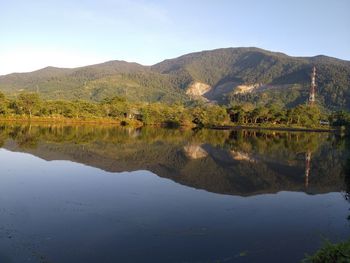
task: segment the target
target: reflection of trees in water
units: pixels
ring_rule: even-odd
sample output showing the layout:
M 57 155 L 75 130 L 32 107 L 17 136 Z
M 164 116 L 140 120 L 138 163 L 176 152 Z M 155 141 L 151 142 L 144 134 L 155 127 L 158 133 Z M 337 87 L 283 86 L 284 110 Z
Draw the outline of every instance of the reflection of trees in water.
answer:
M 309 184 L 309 179 L 311 167 L 311 154 L 312 154 L 310 150 L 308 150 L 305 154 L 305 188 L 307 188 Z
M 342 178 L 345 176 L 343 167 L 345 155 L 348 147 L 344 144 L 344 140 L 331 134 L 304 132 L 265 132 L 250 130 L 244 131 L 235 131 L 230 134 L 230 140 L 228 143 L 231 149 L 239 150 L 251 156 L 255 155 L 267 162 L 270 161 L 283 163 L 287 162 L 291 166 L 304 165 L 304 179 L 305 189 L 313 190 L 312 188 L 318 180 L 320 175 L 327 175 Z
M 140 129 L 121 128 L 110 126 L 99 126 L 79 125 L 75 126 L 55 125 L 14 125 L 0 125 L 0 138 L 4 138 L 8 137 L 18 142 L 23 141 L 23 145 L 30 144 L 30 141 L 40 140 L 54 142 L 71 142 L 77 144 L 85 144 L 97 141 L 106 142 L 113 144 L 124 144 L 133 143 L 140 141 L 150 143 L 161 141 L 171 144 L 185 142 L 192 144 L 199 144 L 208 143 L 212 145 L 233 150 L 238 147 L 240 151 L 255 152 L 259 154 L 270 154 L 282 149 L 293 154 L 309 150 L 314 152 L 322 142 L 328 138 L 324 134 L 295 132 L 278 132 L 268 131 L 264 132 L 252 130 L 226 131 L 210 130 L 204 129 L 195 132 L 191 130 L 169 129 L 164 129 L 148 127 Z M 33 147 L 36 144 L 32 143 Z
M 34 149 L 38 146 L 39 137 L 36 132 L 32 132 L 32 127 L 33 126 L 30 125 L 26 126 L 14 126 L 12 130 L 9 133 L 9 137 L 16 141 L 19 147 L 25 149 Z
M 137 170 L 149 170 L 163 177 L 170 178 L 177 182 L 215 192 L 222 193 L 248 195 L 282 190 L 299 191 L 305 191 L 305 185 L 309 193 L 318 193 L 343 189 L 343 151 L 344 145 L 331 135 L 323 133 L 257 131 L 253 130 L 223 131 L 205 129 L 196 131 L 175 129 L 145 128 L 140 129 L 120 128 L 109 126 L 95 126 L 33 125 L 29 127 L 25 125 L 5 125 L 0 127 L 0 140 L 12 139 L 21 150 L 33 153 L 45 159 L 60 158 L 78 162 L 113 172 Z M 10 148 L 15 144 L 10 143 Z
M 305 153 L 312 153 L 317 152 L 320 146 L 330 138 L 327 134 L 317 133 L 295 132 L 283 132 L 248 130 L 222 131 L 202 129 L 198 131 L 174 129 L 146 128 L 139 129 L 121 128 L 110 126 L 91 126 L 85 125 L 75 126 L 53 125 L 40 126 L 16 125 L 2 125 L 0 131 L 0 139 L 12 138 L 20 147 L 27 148 L 35 148 L 38 142 L 71 143 L 77 145 L 92 145 L 95 147 L 99 145 L 103 145 L 107 148 L 116 145 L 129 145 L 163 143 L 169 145 L 188 146 L 208 144 L 212 146 L 228 150 L 232 154 L 230 155 L 252 160 L 259 159 L 272 159 L 278 162 L 288 160 L 291 165 L 299 162 L 296 156 L 303 155 L 303 160 L 305 157 Z M 189 153 L 193 152 L 193 147 L 186 147 Z M 206 151 L 202 150 L 197 152 L 202 153 Z
M 345 171 L 345 188 L 346 186 L 345 193 L 345 199 L 350 202 L 350 157 L 349 157 L 346 164 Z
M 5 139 L 10 138 L 17 142 L 26 141 L 24 136 L 28 136 L 27 140 L 32 139 L 36 139 L 48 142 L 84 144 L 90 144 L 97 141 L 112 144 L 128 144 L 140 142 L 145 143 L 152 143 L 161 141 L 170 144 L 178 144 L 186 141 L 200 144 L 204 142 L 214 145 L 223 146 L 229 133 L 228 131 L 201 130 L 200 132 L 194 132 L 189 129 L 168 129 L 148 127 L 140 129 L 124 128 L 109 126 L 75 125 L 77 126 L 53 125 L 34 125 L 30 126 L 26 125 L 13 124 L 11 125 L 3 125 L 0 133 Z
M 4 132 L 5 128 L 4 126 L 0 126 L 0 147 L 3 147 L 4 144 L 6 139 L 8 138 L 7 134 Z
M 344 171 L 345 169 L 345 191 L 344 196 L 347 201 L 350 202 L 350 157 L 349 155 Z M 350 138 L 347 138 L 347 143 L 346 141 L 347 147 L 349 150 L 350 148 Z M 348 217 L 348 220 L 350 220 L 350 214 Z
M 327 134 L 306 132 L 265 132 L 250 130 L 243 130 L 241 131 L 232 131 L 227 142 L 231 150 L 239 150 L 248 153 L 272 158 L 276 160 L 283 159 L 287 159 L 292 162 L 295 161 L 296 157 L 302 155 L 302 159 L 305 160 L 305 153 L 311 152 L 316 152 L 319 148 L 329 137 Z

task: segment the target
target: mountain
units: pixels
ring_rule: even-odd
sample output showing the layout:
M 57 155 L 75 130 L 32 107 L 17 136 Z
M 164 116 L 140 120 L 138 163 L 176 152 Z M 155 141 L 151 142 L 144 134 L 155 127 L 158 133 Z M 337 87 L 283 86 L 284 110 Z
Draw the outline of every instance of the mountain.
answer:
M 100 64 L 71 69 L 57 68 L 50 67 L 29 73 L 17 73 L 0 76 L 0 90 L 8 94 L 17 94 L 23 91 L 37 91 L 46 99 L 82 99 L 98 101 L 110 96 L 119 95 L 133 101 L 162 101 L 166 102 L 185 101 L 192 99 L 198 99 L 215 102 L 222 104 L 251 102 L 258 105 L 274 103 L 289 107 L 305 102 L 308 96 L 311 68 L 316 65 L 317 73 L 317 99 L 320 104 L 331 109 L 350 108 L 350 62 L 326 56 L 304 57 L 292 57 L 282 53 L 273 52 L 257 48 L 226 48 L 187 54 L 174 59 L 169 59 L 152 66 L 143 66 L 139 64 L 122 61 L 112 61 Z
M 3 76 L 0 76 L 0 90 L 8 94 L 17 94 L 25 91 L 32 92 L 39 92 L 43 98 L 50 99 L 65 99 L 69 100 L 82 99 L 86 100 L 99 101 L 105 98 L 117 95 L 127 98 L 132 101 L 163 101 L 167 102 L 182 101 L 186 99 L 185 94 L 179 90 L 169 82 L 168 78 L 159 73 L 151 71 L 149 67 L 123 61 L 111 61 L 100 64 L 70 69 L 49 67 L 36 71 L 28 73 L 15 73 Z
M 316 65 L 317 71 L 317 97 L 319 102 L 331 108 L 350 108 L 350 62 L 324 56 L 308 57 L 291 57 L 281 53 L 272 52 L 256 48 L 227 48 L 188 54 L 178 58 L 164 61 L 151 67 L 156 71 L 176 77 L 183 83 L 183 87 L 187 87 L 187 94 L 195 96 L 199 95 L 210 100 L 215 100 L 223 103 L 247 101 L 264 104 L 273 102 L 289 106 L 293 106 L 305 101 L 308 95 L 311 68 Z

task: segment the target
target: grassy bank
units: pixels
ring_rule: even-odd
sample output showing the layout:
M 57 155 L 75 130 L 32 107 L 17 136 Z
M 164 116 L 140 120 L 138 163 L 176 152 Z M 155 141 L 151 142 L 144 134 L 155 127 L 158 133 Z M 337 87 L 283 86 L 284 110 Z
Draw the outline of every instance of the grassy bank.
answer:
M 213 129 L 229 129 L 233 130 L 242 129 L 265 130 L 280 131 L 302 131 L 323 132 L 334 132 L 338 130 L 329 126 L 323 127 L 325 126 L 307 127 L 297 126 L 289 125 L 291 126 L 279 125 L 273 125 L 269 126 L 265 125 L 258 126 L 260 125 L 236 125 L 232 126 L 223 126 L 213 127 Z
M 46 124 L 44 123 L 51 124 L 94 124 L 96 125 L 101 124 L 105 125 L 124 126 L 129 126 L 137 128 L 143 126 L 143 123 L 137 120 L 124 119 L 102 118 L 77 118 L 55 117 L 42 117 L 34 116 L 30 118 L 26 116 L 10 116 L 8 117 L 0 117 L 0 121 L 3 122 L 27 123 L 36 123 L 40 124 L 41 123 Z
M 222 130 L 234 130 L 245 129 L 264 130 L 287 131 L 301 131 L 324 132 L 333 132 L 338 130 L 329 126 L 304 127 L 295 125 L 281 125 L 271 124 L 271 126 L 267 125 L 259 125 L 255 124 L 249 125 L 240 125 L 236 124 L 228 125 L 210 125 L 210 124 L 202 126 L 191 123 L 169 123 L 165 122 L 159 123 L 154 122 L 148 124 L 138 120 L 125 118 L 103 118 L 99 117 L 91 118 L 85 117 L 81 118 L 53 117 L 45 117 L 33 116 L 30 118 L 27 116 L 10 116 L 6 117 L 0 117 L 0 122 L 5 122 L 47 124 L 55 124 L 80 125 L 78 124 L 100 125 L 127 126 L 137 128 L 144 126 L 158 127 L 175 128 L 200 128 Z
M 350 240 L 347 241 L 335 244 L 328 242 L 324 243 L 326 244 L 314 254 L 310 256 L 310 255 L 306 256 L 306 257 L 303 261 L 303 263 L 323 263 L 328 262 L 333 263 L 346 263 L 350 262 Z
M 35 93 L 24 93 L 15 98 L 8 98 L 0 93 L 0 120 L 22 122 L 63 123 L 80 124 L 111 124 L 121 126 L 140 127 L 146 125 L 176 128 L 181 127 L 191 127 L 215 129 L 233 129 L 242 128 L 249 129 L 315 131 L 331 131 L 330 126 L 322 126 L 321 123 L 339 126 L 343 126 L 350 122 L 350 114 L 343 112 L 337 112 L 333 114 L 325 113 L 316 105 L 299 105 L 294 108 L 287 109 L 272 105 L 259 107 L 249 104 L 230 106 L 226 105 L 206 104 L 196 102 L 186 105 L 179 103 L 170 104 L 154 103 L 133 103 L 122 98 L 116 97 L 106 99 L 100 102 L 74 101 L 44 101 Z
M 102 118 L 98 117 L 94 118 L 77 118 L 55 117 L 43 117 L 33 116 L 30 118 L 26 116 L 10 116 L 6 117 L 0 117 L 1 122 L 29 123 L 46 124 L 72 124 L 76 125 L 81 124 L 102 125 L 125 126 L 136 128 L 144 126 L 158 127 L 179 128 L 203 128 L 207 129 L 228 130 L 248 129 L 263 130 L 299 131 L 327 132 L 337 131 L 329 126 L 325 127 L 320 126 L 318 127 L 304 127 L 298 126 L 272 125 L 271 126 L 265 125 L 234 125 L 236 124 L 228 125 L 211 125 L 199 126 L 192 123 L 183 124 L 165 123 L 150 123 L 146 124 L 141 121 L 133 119 L 129 119 L 125 118 L 124 119 L 112 118 Z

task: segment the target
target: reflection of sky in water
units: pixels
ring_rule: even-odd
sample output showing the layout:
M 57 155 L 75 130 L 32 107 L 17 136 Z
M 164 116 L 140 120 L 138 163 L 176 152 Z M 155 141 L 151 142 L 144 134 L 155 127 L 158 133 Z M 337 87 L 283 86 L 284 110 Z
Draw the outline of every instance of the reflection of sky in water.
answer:
M 304 253 L 312 251 L 320 245 L 321 236 L 336 240 L 348 237 L 350 233 L 350 228 L 346 219 L 348 212 L 348 204 L 339 192 L 319 195 L 310 195 L 300 192 L 284 192 L 244 197 L 215 194 L 181 185 L 170 180 L 161 178 L 147 171 L 109 173 L 99 169 L 67 161 L 52 161 L 48 162 L 28 154 L 11 152 L 1 149 L 0 154 L 0 256 L 1 262 L 13 262 L 22 262 L 27 258 L 37 259 L 41 256 L 53 262 L 176 262 L 182 261 L 193 262 L 221 260 L 248 262 L 261 261 L 294 262 L 303 257 Z

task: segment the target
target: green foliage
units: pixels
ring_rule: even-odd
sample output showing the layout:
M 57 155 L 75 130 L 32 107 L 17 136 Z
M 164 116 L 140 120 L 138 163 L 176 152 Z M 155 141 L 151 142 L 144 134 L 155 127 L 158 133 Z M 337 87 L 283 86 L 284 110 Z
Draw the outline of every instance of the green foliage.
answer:
M 17 99 L 14 103 L 14 105 L 18 112 L 28 114 L 31 119 L 31 117 L 35 110 L 37 110 L 40 105 L 40 99 L 38 94 L 36 93 L 20 93 L 22 94 L 18 95 Z
M 294 107 L 307 100 L 309 88 L 311 67 L 315 65 L 317 69 L 317 99 L 320 104 L 332 110 L 343 108 L 350 109 L 350 63 L 348 62 L 322 56 L 307 58 L 302 58 L 290 57 L 284 54 L 272 52 L 256 48 L 228 48 L 190 54 L 156 64 L 153 68 L 159 72 L 173 75 L 174 77 L 178 76 L 181 71 L 182 76 L 187 75 L 187 83 L 197 81 L 208 84 L 214 87 L 223 84 L 232 82 L 231 87 L 240 84 L 262 84 L 265 88 L 251 93 L 241 94 L 235 94 L 234 91 L 221 94 L 225 97 L 222 102 L 226 104 L 240 104 L 246 102 L 250 102 L 258 106 L 264 106 L 268 104 L 277 104 L 283 107 Z
M 193 117 L 193 121 L 197 124 L 208 127 L 224 125 L 226 125 L 230 124 L 229 115 L 227 114 L 227 110 L 223 107 L 222 107 L 215 105 L 208 105 L 210 106 L 202 107 L 195 107 L 192 112 Z
M 348 125 L 350 122 L 349 114 L 345 112 L 337 112 L 329 116 L 322 113 L 317 105 L 299 105 L 295 108 L 287 109 L 274 104 L 256 107 L 249 102 L 227 108 L 219 105 L 206 103 L 199 103 L 187 106 L 181 103 L 167 104 L 158 102 L 154 103 L 137 103 L 129 101 L 123 97 L 117 96 L 107 98 L 98 103 L 81 100 L 70 101 L 58 100 L 41 100 L 37 93 L 22 93 L 12 100 L 0 94 L 0 115 L 7 117 L 14 117 L 28 114 L 30 118 L 37 117 L 87 119 L 109 119 L 123 124 L 124 125 L 135 123 L 150 125 L 162 125 L 172 127 L 184 126 L 213 127 L 239 125 L 265 126 L 270 127 L 276 126 L 316 128 L 320 126 L 320 121 L 330 119 L 332 125 Z
M 191 115 L 188 109 L 181 104 L 167 105 L 159 103 L 154 103 L 152 104 L 148 104 L 140 106 L 140 115 L 142 116 L 141 120 L 146 124 L 157 124 L 161 123 L 170 126 L 174 127 L 182 125 L 187 125 L 191 124 L 192 118 L 191 120 Z
M 240 124 L 276 124 L 289 126 L 310 127 L 310 128 L 319 126 L 322 119 L 327 119 L 327 116 L 321 113 L 320 109 L 316 106 L 304 105 L 298 105 L 297 107 L 290 109 L 285 109 L 281 108 L 277 105 L 260 106 L 255 108 L 250 104 L 247 103 L 242 105 L 237 105 L 228 109 L 231 119 L 231 121 Z
M 104 113 L 106 117 L 121 118 L 122 118 L 131 113 L 131 105 L 128 105 L 130 104 L 126 102 L 126 99 L 118 96 L 116 96 L 109 99 L 109 98 L 102 101 L 101 105 Z
M 348 112 L 344 111 L 339 111 L 332 113 L 330 116 L 330 120 L 332 124 L 332 125 L 337 126 L 345 126 L 350 124 L 350 114 Z
M 308 262 L 313 263 L 335 262 L 340 263 L 345 263 L 350 261 L 350 241 L 342 242 L 337 244 L 333 244 L 327 241 L 323 247 L 313 255 L 312 256 L 308 256 L 302 261 L 306 263 Z
M 0 78 L 0 90 L 13 95 L 17 95 L 23 91 L 28 92 L 38 92 L 44 99 L 57 100 L 70 100 L 101 101 L 107 97 L 121 96 L 132 102 L 141 101 L 154 102 L 158 101 L 167 102 L 186 101 L 186 96 L 183 90 L 177 88 L 168 76 L 151 71 L 146 67 L 125 62 L 114 61 L 97 65 L 74 69 L 62 69 L 49 67 L 44 69 L 23 75 L 21 74 L 14 74 Z
M 233 91 L 225 95 L 225 102 L 231 104 L 240 104 L 248 102 L 252 103 L 257 106 L 265 106 L 271 104 L 279 105 L 280 107 L 284 107 L 291 108 L 296 106 L 307 101 L 308 95 L 308 89 L 306 85 L 304 86 L 296 84 L 281 86 L 278 88 L 273 88 L 251 93 L 241 94 L 235 94 Z
M 214 89 L 211 99 L 225 105 L 234 104 L 251 103 L 258 107 L 270 104 L 276 104 L 282 107 L 293 108 L 307 100 L 310 80 L 310 72 L 313 65 L 317 67 L 317 100 L 320 105 L 331 110 L 350 109 L 350 62 L 322 56 L 307 58 L 291 57 L 281 53 L 271 52 L 256 48 L 227 48 L 188 54 L 175 59 L 166 60 L 150 67 L 119 61 L 113 61 L 96 65 L 72 69 L 63 69 L 50 67 L 34 72 L 23 74 L 12 74 L 5 76 L 0 76 L 0 90 L 12 96 L 17 95 L 22 92 L 38 92 L 42 98 L 52 100 L 79 100 L 101 102 L 104 98 L 118 96 L 126 98 L 129 102 L 138 102 L 189 103 L 190 99 L 185 92 L 189 85 L 196 81 L 208 84 L 214 87 L 222 85 L 228 88 L 220 89 Z M 236 94 L 232 88 L 240 84 L 262 84 L 263 89 L 258 89 L 252 93 Z
M 165 73 L 165 72 L 177 75 L 180 69 L 188 74 L 192 80 L 200 81 L 213 86 L 228 80 L 249 83 L 269 82 L 283 73 L 287 74 L 299 66 L 298 60 L 279 53 L 275 53 L 256 48 L 228 48 L 226 49 L 220 49 L 189 54 L 172 60 L 167 60 L 153 66 L 155 70 Z
M 6 99 L 4 94 L 0 92 L 0 115 L 3 115 L 7 113 L 7 107 L 8 107 Z

